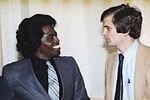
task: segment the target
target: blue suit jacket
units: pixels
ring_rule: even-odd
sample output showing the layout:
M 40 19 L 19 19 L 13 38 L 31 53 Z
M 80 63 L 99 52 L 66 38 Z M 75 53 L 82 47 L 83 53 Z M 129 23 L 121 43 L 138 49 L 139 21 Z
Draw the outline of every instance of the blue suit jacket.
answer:
M 4 66 L 2 76 L 1 85 L 0 96 L 0 100 L 50 100 L 50 99 L 47 93 L 41 85 L 37 78 L 36 77 L 32 68 L 31 60 L 29 59 L 23 59 L 21 60 Z M 61 83 L 61 87 L 60 87 L 62 91 L 61 90 L 62 99 L 60 100 L 89 100 L 89 98 L 86 91 L 83 79 L 75 60 L 71 57 L 56 57 L 58 58 L 54 58 L 54 60 L 56 64 L 56 69 L 59 75 Z

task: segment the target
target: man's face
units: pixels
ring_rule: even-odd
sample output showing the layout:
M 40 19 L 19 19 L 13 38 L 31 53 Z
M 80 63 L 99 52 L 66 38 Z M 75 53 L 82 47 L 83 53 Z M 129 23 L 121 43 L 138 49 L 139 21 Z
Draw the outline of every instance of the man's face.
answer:
M 42 28 L 43 33 L 44 32 L 43 36 L 41 40 L 42 43 L 40 47 L 39 47 L 37 52 L 36 55 L 38 55 L 39 58 L 48 60 L 49 58 L 59 56 L 60 53 L 59 40 L 57 36 L 57 35 L 56 31 L 55 31 L 53 26 L 48 25 L 43 27 Z
M 108 45 L 110 46 L 114 46 L 118 47 L 122 44 L 125 39 L 126 34 L 121 33 L 117 33 L 116 28 L 113 23 L 112 21 L 113 15 L 111 15 L 109 16 L 104 18 L 103 23 L 103 29 L 102 34 L 105 38 Z

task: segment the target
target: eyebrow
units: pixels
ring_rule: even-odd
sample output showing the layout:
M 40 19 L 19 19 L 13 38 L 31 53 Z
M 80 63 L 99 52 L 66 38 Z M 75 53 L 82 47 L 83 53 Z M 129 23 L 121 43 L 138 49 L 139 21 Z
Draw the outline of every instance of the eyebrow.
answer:
M 113 28 L 107 25 L 103 25 L 103 27 L 111 28 Z

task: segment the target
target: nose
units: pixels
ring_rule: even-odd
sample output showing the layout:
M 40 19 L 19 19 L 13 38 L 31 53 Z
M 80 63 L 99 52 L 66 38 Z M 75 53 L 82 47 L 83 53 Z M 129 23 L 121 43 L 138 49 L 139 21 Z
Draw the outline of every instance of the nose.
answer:
M 103 29 L 102 31 L 102 35 L 105 36 L 107 35 L 107 33 L 106 29 Z
M 60 42 L 59 38 L 56 36 L 54 36 L 54 41 L 56 42 Z
M 105 33 L 104 34 L 104 29 L 102 32 L 103 37 Z

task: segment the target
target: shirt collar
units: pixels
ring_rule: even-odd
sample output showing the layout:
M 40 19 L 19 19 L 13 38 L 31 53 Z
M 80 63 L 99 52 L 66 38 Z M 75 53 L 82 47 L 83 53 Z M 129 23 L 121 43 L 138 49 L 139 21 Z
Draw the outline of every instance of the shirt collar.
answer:
M 33 68 L 35 72 L 42 71 L 44 70 L 45 72 L 47 69 L 46 60 L 40 59 L 36 57 L 32 57 L 31 59 L 33 67 Z
M 137 48 L 138 46 L 138 42 L 136 38 L 133 43 L 128 49 L 126 49 L 128 50 L 123 53 L 124 57 L 127 62 L 131 62 L 130 61 L 134 55 L 136 55 Z M 121 53 L 118 49 L 118 54 L 120 54 Z

